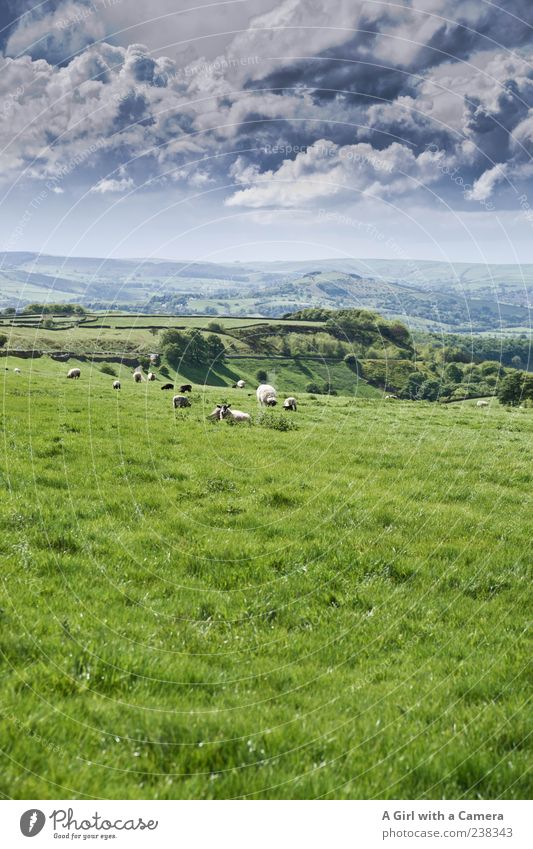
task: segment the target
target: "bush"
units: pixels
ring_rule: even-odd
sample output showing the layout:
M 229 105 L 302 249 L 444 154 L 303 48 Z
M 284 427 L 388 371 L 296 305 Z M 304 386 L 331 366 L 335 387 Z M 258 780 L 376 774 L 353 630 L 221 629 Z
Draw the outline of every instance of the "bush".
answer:
M 4 334 L 0 334 L 0 348 L 3 348 L 6 344 L 8 340 L 8 337 Z
M 161 375 L 162 375 L 167 378 L 171 378 L 170 372 L 167 366 L 163 365 L 164 366 L 161 366 L 159 370 Z
M 319 385 L 315 383 L 312 382 L 307 384 L 305 390 L 306 392 L 319 395 L 323 393 Z
M 261 426 L 267 428 L 286 432 L 284 431 L 296 430 L 297 426 L 296 422 L 285 415 L 277 415 L 269 411 L 260 413 L 257 423 Z
M 101 366 L 101 372 L 108 375 L 113 376 L 117 376 L 117 372 L 115 368 L 114 368 L 110 365 L 106 363 Z
M 360 377 L 362 376 L 362 367 L 358 359 L 354 353 L 348 353 L 344 358 L 344 362 L 350 370 L 351 370 Z
M 220 322 L 214 321 L 210 321 L 207 325 L 207 329 L 213 333 L 224 333 L 225 331 L 224 327 Z
M 256 372 L 256 377 L 259 382 L 262 383 L 266 382 L 268 378 L 267 372 L 265 370 L 261 369 Z

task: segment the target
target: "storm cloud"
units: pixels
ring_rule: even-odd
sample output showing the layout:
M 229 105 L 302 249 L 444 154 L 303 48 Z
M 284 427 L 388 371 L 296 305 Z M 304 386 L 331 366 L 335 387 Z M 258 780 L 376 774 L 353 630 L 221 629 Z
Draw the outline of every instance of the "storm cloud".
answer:
M 97 195 L 150 190 L 165 184 L 186 187 L 220 186 L 225 207 L 261 208 L 306 206 L 322 199 L 341 204 L 346 198 L 420 196 L 438 186 L 450 202 L 462 206 L 506 192 L 515 180 L 530 180 L 533 131 L 532 9 L 528 0 L 513 0 L 501 8 L 480 0 L 466 3 L 455 0 L 414 0 L 408 4 L 369 3 L 338 0 L 334 13 L 317 0 L 254 0 L 214 5 L 212 20 L 202 29 L 203 10 L 184 12 L 188 5 L 154 1 L 144 31 L 130 4 L 112 0 L 52 0 L 36 7 L 8 1 L 3 8 L 1 102 L 5 117 L 0 130 L 0 166 L 4 183 L 37 183 L 63 175 L 63 191 L 71 184 Z M 455 193 L 446 175 L 458 168 L 472 190 Z M 74 161 L 80 165 L 65 176 L 65 163 Z M 175 37 L 178 18 L 185 38 Z

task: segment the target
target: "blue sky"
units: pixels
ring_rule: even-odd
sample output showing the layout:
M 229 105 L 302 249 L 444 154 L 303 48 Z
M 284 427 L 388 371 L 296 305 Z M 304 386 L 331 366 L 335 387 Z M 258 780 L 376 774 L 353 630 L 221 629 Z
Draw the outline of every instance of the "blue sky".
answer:
M 509 0 L 504 6 L 482 0 L 416 0 L 391 3 L 374 0 L 338 0 L 331 6 L 317 0 L 239 0 L 212 4 L 165 0 L 141 4 L 127 0 L 50 0 L 38 4 L 5 0 L 0 8 L 0 229 L 0 250 L 32 250 L 69 255 L 156 256 L 183 259 L 297 259 L 339 256 L 434 259 L 500 262 L 533 262 L 533 28 L 533 9 L 529 0 Z

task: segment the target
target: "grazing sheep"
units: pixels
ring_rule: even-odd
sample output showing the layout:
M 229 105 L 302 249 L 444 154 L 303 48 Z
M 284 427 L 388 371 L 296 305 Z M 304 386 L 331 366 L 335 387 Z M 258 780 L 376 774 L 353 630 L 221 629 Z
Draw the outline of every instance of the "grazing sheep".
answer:
M 119 380 L 115 380 L 112 385 L 114 390 L 120 390 L 121 388 L 121 384 Z
M 257 399 L 261 406 L 275 406 L 277 403 L 277 399 L 276 390 L 270 385 L 266 384 L 262 384 L 257 388 L 256 393 Z
M 81 370 L 78 368 L 73 368 L 68 371 L 67 376 L 68 379 L 79 379 L 81 375 Z
M 224 419 L 235 422 L 251 422 L 251 418 L 249 414 L 238 410 L 230 410 L 231 405 L 227 404 L 222 404 L 220 407 L 219 416 L 220 420 Z
M 191 403 L 189 399 L 184 396 L 180 395 L 175 395 L 173 398 L 173 405 L 174 409 L 190 407 Z
M 386 400 L 397 399 L 398 397 L 397 395 L 393 394 L 389 394 L 384 396 Z
M 147 376 L 147 380 L 151 382 L 156 380 L 156 376 L 155 373 L 151 372 L 149 372 Z
M 478 399 L 476 406 L 479 407 L 487 407 L 489 406 L 489 402 L 487 400 L 481 399 L 479 401 Z
M 182 393 L 188 392 L 192 392 L 192 385 L 190 384 L 182 384 L 178 390 Z
M 144 377 L 140 371 L 135 371 L 133 374 L 133 379 L 135 383 L 139 383 L 144 381 Z
M 296 411 L 297 411 L 297 402 L 295 398 L 291 396 L 287 398 L 286 398 L 283 403 L 283 409 L 287 410 Z
M 161 390 L 173 390 L 174 388 L 174 384 L 172 383 L 166 383 L 161 386 Z
M 21 369 L 17 367 L 14 368 L 14 373 L 17 374 L 21 374 Z
M 244 389 L 246 384 L 244 380 L 241 379 L 237 381 L 236 386 L 236 387 L 240 389 Z

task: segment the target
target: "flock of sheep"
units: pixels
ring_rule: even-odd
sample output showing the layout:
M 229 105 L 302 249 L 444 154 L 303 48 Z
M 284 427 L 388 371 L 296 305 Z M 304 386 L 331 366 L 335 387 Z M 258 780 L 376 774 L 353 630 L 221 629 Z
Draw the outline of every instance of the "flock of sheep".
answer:
M 216 405 L 215 409 L 209 414 L 208 419 L 233 421 L 237 423 L 244 422 L 251 422 L 251 414 L 238 410 L 231 409 L 231 404 L 224 403 Z M 274 407 L 277 403 L 277 393 L 275 388 L 268 384 L 260 384 L 256 391 L 257 399 L 261 407 Z M 191 406 L 191 400 L 184 394 L 173 395 L 172 402 L 174 410 Z M 283 401 L 283 410 L 297 411 L 297 402 L 295 397 L 289 396 Z M 81 375 L 81 369 L 76 367 L 69 370 L 67 374 L 67 379 L 79 379 Z M 141 369 L 137 368 L 133 373 L 133 379 L 135 383 L 142 383 L 145 379 Z M 192 392 L 192 384 L 181 384 L 179 393 Z M 245 381 L 241 379 L 234 384 L 232 388 L 245 389 Z M 171 382 L 161 385 L 161 390 L 169 390 L 175 388 Z M 150 382 L 157 380 L 155 372 L 149 372 L 146 379 Z M 112 386 L 114 390 L 121 390 L 121 381 L 114 380 Z

